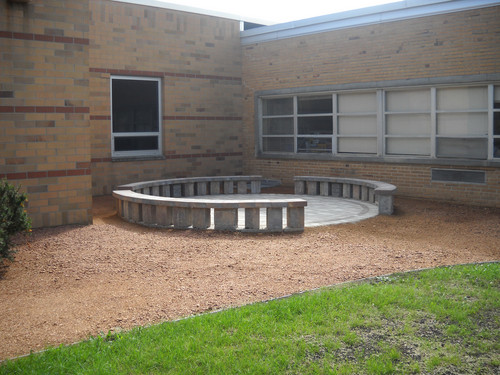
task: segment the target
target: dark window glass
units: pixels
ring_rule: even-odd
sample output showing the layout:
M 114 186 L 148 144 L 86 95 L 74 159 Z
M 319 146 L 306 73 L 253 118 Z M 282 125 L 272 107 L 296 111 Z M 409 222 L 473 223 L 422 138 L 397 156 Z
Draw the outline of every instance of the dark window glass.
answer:
M 293 98 L 281 98 L 279 99 L 267 99 L 263 101 L 263 115 L 266 116 L 293 115 Z
M 333 134 L 333 121 L 331 116 L 323 116 L 319 117 L 298 117 L 298 134 Z
M 293 135 L 293 118 L 268 118 L 263 120 L 263 135 Z
M 500 112 L 495 112 L 494 115 L 494 130 L 493 134 L 496 135 L 500 135 Z
M 440 157 L 460 158 L 477 159 L 487 159 L 487 139 L 465 138 L 439 138 L 437 141 L 437 156 Z
M 117 79 L 112 79 L 112 104 L 113 126 L 113 132 L 159 132 L 159 127 L 158 114 L 159 110 L 158 85 L 158 81 L 148 81 Z
M 272 138 L 263 138 L 263 152 L 294 152 L 294 137 L 274 137 Z
M 496 158 L 500 158 L 500 139 L 494 139 L 494 152 L 493 150 L 494 155 L 492 155 Z
M 303 138 L 301 137 L 297 139 L 297 151 L 300 153 L 331 153 L 332 149 L 332 138 L 309 138 L 311 137 Z
M 158 136 L 150 136 L 142 137 L 132 136 L 130 137 L 117 137 L 114 139 L 115 145 L 115 151 L 131 151 L 154 150 L 158 150 Z
M 298 97 L 298 114 L 311 114 L 328 113 L 332 113 L 333 109 L 332 100 L 332 96 L 326 97 Z

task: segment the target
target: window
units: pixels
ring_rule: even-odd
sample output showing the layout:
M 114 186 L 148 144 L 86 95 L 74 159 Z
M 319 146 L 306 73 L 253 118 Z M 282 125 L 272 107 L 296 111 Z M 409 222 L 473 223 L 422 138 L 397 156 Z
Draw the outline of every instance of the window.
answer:
M 493 158 L 500 158 L 500 86 L 494 86 L 494 90 L 493 94 L 494 98 L 493 105 L 493 145 Z
M 385 97 L 385 146 L 387 155 L 408 155 L 431 156 L 431 89 L 422 89 L 420 90 L 401 90 L 387 91 Z
M 364 92 L 360 93 L 338 94 L 338 153 L 377 154 L 377 107 L 376 92 Z
M 111 77 L 112 156 L 116 157 L 129 156 L 154 156 L 161 155 L 161 79 L 151 78 L 120 77 Z
M 297 97 L 297 152 L 302 153 L 332 153 L 332 148 L 333 122 L 332 111 L 333 106 L 332 102 L 332 95 L 327 96 Z
M 432 159 L 447 158 L 489 160 L 500 158 L 500 85 L 409 87 L 322 93 L 301 94 L 277 97 L 269 96 L 260 98 L 260 151 L 265 154 L 322 154 L 336 156 L 358 155 L 363 156 L 426 158 Z
M 476 159 L 487 159 L 488 125 L 488 103 L 487 86 L 477 87 L 442 88 L 437 89 L 437 98 L 436 114 L 437 112 L 436 153 L 437 157 L 442 157 Z

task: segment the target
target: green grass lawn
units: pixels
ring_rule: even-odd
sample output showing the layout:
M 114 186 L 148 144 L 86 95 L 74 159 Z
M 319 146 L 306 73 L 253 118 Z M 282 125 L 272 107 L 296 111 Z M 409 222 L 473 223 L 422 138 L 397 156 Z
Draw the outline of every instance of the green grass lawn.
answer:
M 460 266 L 394 275 L 320 290 L 266 303 L 261 303 L 126 332 L 98 337 L 72 346 L 55 348 L 12 361 L 7 361 L 0 365 L 0 374 L 234 374 L 242 373 L 263 374 L 498 374 L 500 370 L 500 263 Z

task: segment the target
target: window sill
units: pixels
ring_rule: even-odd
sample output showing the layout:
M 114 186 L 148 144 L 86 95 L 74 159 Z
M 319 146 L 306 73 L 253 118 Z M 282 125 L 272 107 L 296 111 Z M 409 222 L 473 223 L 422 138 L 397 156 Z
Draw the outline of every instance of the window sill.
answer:
M 256 158 L 259 159 L 271 159 L 294 160 L 316 160 L 320 161 L 376 163 L 401 164 L 440 165 L 461 166 L 484 167 L 500 167 L 500 160 L 482 160 L 464 159 L 442 158 L 415 157 L 395 156 L 358 155 L 347 155 L 343 156 L 326 154 L 275 154 L 257 153 Z
M 130 156 L 112 157 L 111 160 L 113 162 L 120 162 L 145 161 L 166 160 L 166 158 L 162 155 L 158 155 L 160 156 Z

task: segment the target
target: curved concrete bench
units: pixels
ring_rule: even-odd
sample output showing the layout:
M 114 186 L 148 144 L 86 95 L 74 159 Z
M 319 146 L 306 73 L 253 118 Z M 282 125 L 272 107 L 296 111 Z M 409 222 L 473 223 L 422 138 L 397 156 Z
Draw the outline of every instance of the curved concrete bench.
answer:
M 184 197 L 205 195 L 232 194 L 234 193 L 243 194 L 249 193 L 254 194 L 259 194 L 261 190 L 261 183 L 263 180 L 262 176 L 253 176 L 219 176 L 207 177 L 179 178 L 139 182 L 118 186 L 116 190 L 129 190 L 149 195 L 169 197 Z
M 245 226 L 243 231 L 262 232 L 295 232 L 304 230 L 304 208 L 307 204 L 306 200 L 297 198 L 291 199 L 242 199 L 232 200 L 191 198 L 195 195 L 211 195 L 220 194 L 221 190 L 225 194 L 233 194 L 235 191 L 240 194 L 246 194 L 250 185 L 250 193 L 255 194 L 260 193 L 261 176 L 232 176 L 228 177 L 213 177 L 176 179 L 152 181 L 123 185 L 113 192 L 113 196 L 117 199 L 119 215 L 125 220 L 149 226 L 155 226 L 178 229 L 206 229 L 211 226 L 213 209 L 214 230 L 238 230 L 238 209 L 245 209 Z M 260 208 L 266 208 L 266 228 L 260 229 Z M 283 208 L 287 208 L 287 226 L 283 229 Z
M 370 202 L 378 205 L 379 210 L 379 214 L 391 215 L 393 212 L 393 196 L 396 190 L 396 186 L 386 183 L 377 181 L 360 179 L 332 177 L 304 176 L 298 176 L 294 178 L 295 188 L 295 194 L 300 195 L 308 194 L 309 195 L 317 195 L 339 197 L 360 200 Z

